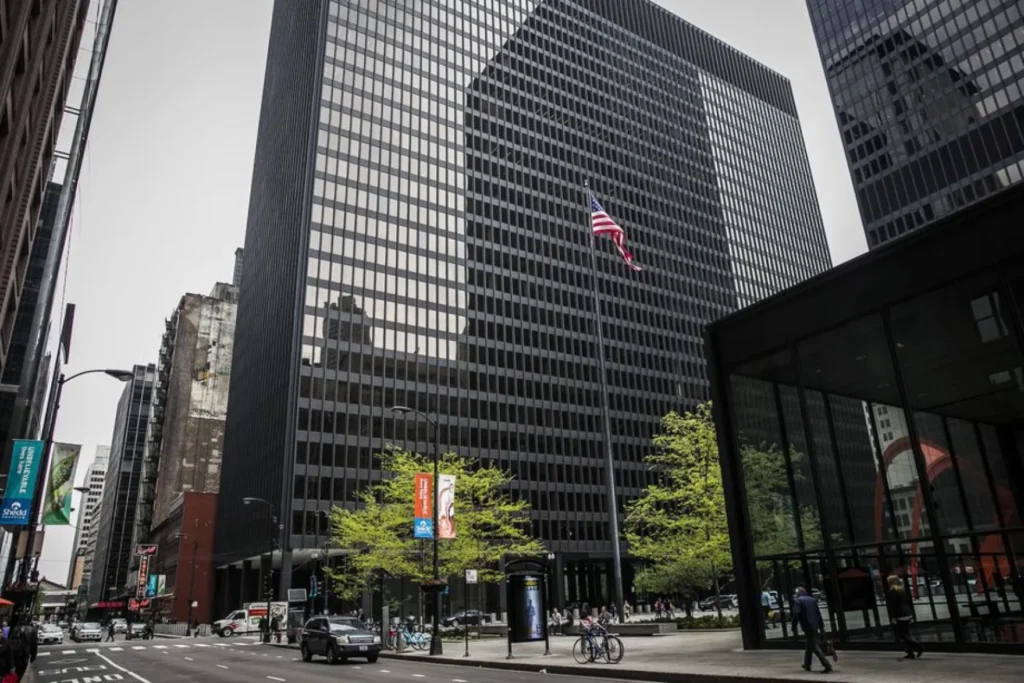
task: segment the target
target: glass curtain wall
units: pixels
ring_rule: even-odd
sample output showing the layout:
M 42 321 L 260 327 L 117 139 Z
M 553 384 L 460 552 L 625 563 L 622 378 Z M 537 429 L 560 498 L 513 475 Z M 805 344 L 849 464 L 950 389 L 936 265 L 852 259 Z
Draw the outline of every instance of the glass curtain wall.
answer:
M 915 636 L 926 642 L 1024 646 L 1024 532 L 1019 514 L 1024 503 L 1024 363 L 1022 359 L 1020 305 L 1024 291 L 1024 266 L 1009 263 L 998 272 L 981 272 L 792 344 L 771 355 L 750 360 L 731 370 L 728 402 L 745 482 L 745 501 L 758 580 L 763 591 L 761 619 L 767 645 L 800 637 L 791 630 L 791 600 L 796 587 L 803 586 L 819 598 L 828 631 L 847 644 L 894 642 L 884 595 L 888 578 L 895 575 L 912 597 Z

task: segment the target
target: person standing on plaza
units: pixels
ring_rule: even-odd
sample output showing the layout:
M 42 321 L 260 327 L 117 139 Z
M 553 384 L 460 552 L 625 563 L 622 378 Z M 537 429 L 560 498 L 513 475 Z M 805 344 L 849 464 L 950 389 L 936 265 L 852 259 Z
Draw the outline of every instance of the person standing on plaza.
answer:
M 903 583 L 899 576 L 893 574 L 888 577 L 888 587 L 886 591 L 886 604 L 888 613 L 895 630 L 897 641 L 904 646 L 906 653 L 905 659 L 920 658 L 923 653 L 923 648 L 918 641 L 914 640 L 910 634 L 910 626 L 913 620 L 914 612 L 910 596 L 906 591 Z
M 822 665 L 824 674 L 833 670 L 820 646 L 820 635 L 823 629 L 823 619 L 816 599 L 810 596 L 805 588 L 798 586 L 793 606 L 793 627 L 795 631 L 798 624 L 803 630 L 806 637 L 803 669 L 811 672 L 811 664 L 812 654 L 816 656 Z

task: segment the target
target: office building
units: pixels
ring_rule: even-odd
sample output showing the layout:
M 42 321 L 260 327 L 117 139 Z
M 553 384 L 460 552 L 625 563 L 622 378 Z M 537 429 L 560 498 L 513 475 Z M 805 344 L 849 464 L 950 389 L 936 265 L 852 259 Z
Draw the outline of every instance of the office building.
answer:
M 25 2 L 17 0 L 0 0 L 0 371 L 4 367 L 14 332 L 15 322 L 47 188 L 47 183 L 65 101 L 69 91 L 89 5 L 87 0 Z
M 808 5 L 850 167 L 869 247 L 874 248 L 1017 181 L 1024 175 L 1024 27 L 1021 3 L 1007 0 L 808 0 Z
M 121 595 L 127 582 L 134 553 L 133 543 L 141 489 L 140 485 L 147 448 L 147 429 L 150 419 L 156 376 L 155 364 L 133 366 L 134 377 L 126 383 L 118 404 L 111 444 L 111 448 L 96 528 L 96 543 L 87 601 L 92 604 Z
M 206 624 L 216 617 L 211 610 L 212 573 L 211 562 L 216 510 L 216 496 L 220 483 L 222 453 L 235 326 L 238 288 L 225 283 L 217 283 L 209 295 L 185 294 L 167 322 L 159 354 L 153 413 L 149 429 L 149 454 L 143 478 L 137 525 L 138 541 L 158 544 L 158 554 L 151 560 L 150 573 L 165 576 L 167 598 L 161 599 L 158 611 L 182 623 L 191 615 Z M 193 598 L 200 605 L 190 614 L 188 604 Z M 198 576 L 192 577 L 193 565 Z
M 103 494 L 106 472 L 109 460 L 110 446 L 97 446 L 93 461 L 88 470 L 82 487 L 89 489 L 80 496 L 78 504 L 78 519 L 73 546 L 72 562 L 67 585 L 70 590 L 77 590 L 81 587 L 87 587 L 91 576 L 97 533 L 97 511 Z
M 783 598 L 777 624 L 765 624 L 761 608 L 762 589 L 790 597 L 798 585 L 822 592 L 825 623 L 840 647 L 896 648 L 883 594 L 889 576 L 896 575 L 912 598 L 913 632 L 930 649 L 1024 653 L 1024 573 L 1020 513 L 1024 506 L 1024 343 L 1024 244 L 1017 235 L 1024 204 L 1024 185 L 1017 185 L 939 220 L 929 227 L 708 326 L 707 345 L 744 643 L 746 647 L 803 647 L 793 637 L 789 599 Z M 847 418 L 859 411 L 860 424 Z
M 442 446 L 513 471 L 513 495 L 531 501 L 531 529 L 557 556 L 556 602 L 607 602 L 610 561 L 597 360 L 593 342 L 587 182 L 626 232 L 643 273 L 631 272 L 608 242 L 599 243 L 597 282 L 602 293 L 620 502 L 637 496 L 649 479 L 643 460 L 661 414 L 707 398 L 701 331 L 707 321 L 828 268 L 829 259 L 790 86 L 784 78 L 646 0 L 461 0 L 406 3 L 322 1 L 275 4 L 247 229 L 217 525 L 218 593 L 226 606 L 257 595 L 258 571 L 275 571 L 281 587 L 309 584 L 303 572 L 328 530 L 316 511 L 356 503 L 358 494 L 381 477 L 375 455 L 387 441 L 426 452 L 433 439 L 428 423 L 393 416 L 389 406 L 403 403 L 437 417 Z M 240 505 L 245 496 L 263 498 L 272 507 Z M 278 552 L 271 512 L 282 521 Z

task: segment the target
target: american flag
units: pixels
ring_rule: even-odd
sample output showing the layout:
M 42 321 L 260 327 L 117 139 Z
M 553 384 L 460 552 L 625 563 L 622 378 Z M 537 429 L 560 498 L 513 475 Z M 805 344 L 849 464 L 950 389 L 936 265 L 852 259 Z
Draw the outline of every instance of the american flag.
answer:
M 642 267 L 634 263 L 632 254 L 625 247 L 625 234 L 623 230 L 605 211 L 594 195 L 590 193 L 592 216 L 592 231 L 595 236 L 608 235 L 612 240 L 628 266 L 635 271 L 641 271 Z

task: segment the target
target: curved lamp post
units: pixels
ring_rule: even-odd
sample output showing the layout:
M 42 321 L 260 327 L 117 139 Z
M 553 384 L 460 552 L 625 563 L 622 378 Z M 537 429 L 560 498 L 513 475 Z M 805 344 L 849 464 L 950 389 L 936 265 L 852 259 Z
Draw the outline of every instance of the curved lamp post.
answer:
M 27 537 L 27 553 L 31 553 L 34 546 L 36 530 L 42 518 L 42 502 L 44 490 L 44 481 L 48 476 L 54 433 L 64 385 L 74 379 L 89 374 L 102 373 L 123 382 L 131 381 L 134 377 L 134 372 L 128 370 L 112 369 L 90 369 L 68 376 L 61 374 L 58 379 L 53 401 L 53 406 L 47 420 L 44 439 L 43 456 L 40 470 L 41 474 L 37 479 L 32 501 L 33 518 L 30 522 Z M 19 577 L 20 583 L 26 583 L 29 578 L 31 561 L 27 557 L 22 563 Z
M 188 534 L 179 532 L 174 538 L 178 540 L 180 546 L 180 541 L 187 538 L 191 538 L 193 542 L 192 564 L 188 602 L 188 619 L 186 629 L 186 637 L 192 635 L 194 590 L 195 581 L 195 577 L 197 570 L 198 539 Z
M 279 549 L 279 540 L 278 536 L 281 529 L 281 525 L 278 518 L 276 506 L 268 500 L 257 497 L 247 497 L 242 498 L 243 505 L 251 505 L 255 504 L 262 505 L 267 507 L 270 519 L 274 525 L 275 533 L 272 539 L 272 549 L 268 566 L 268 578 L 270 583 L 267 588 L 267 624 L 266 643 L 270 642 L 271 605 L 273 592 L 269 585 L 272 585 L 273 580 L 272 575 L 273 553 L 273 549 Z
M 433 478 L 432 525 L 433 577 L 435 583 L 439 583 L 438 534 L 438 488 L 440 445 L 439 425 L 437 421 L 426 413 L 407 406 L 398 405 L 390 407 L 390 411 L 397 415 L 415 414 L 429 423 L 434 429 Z M 443 599 L 440 591 L 435 590 L 433 594 L 434 602 L 431 642 L 429 655 L 438 656 L 442 654 L 442 644 L 439 627 Z

